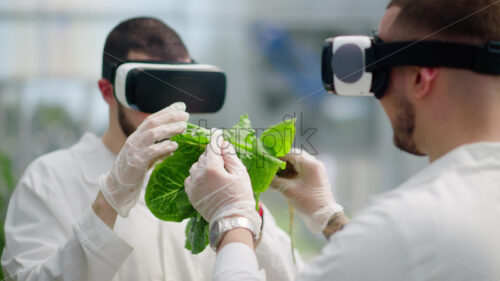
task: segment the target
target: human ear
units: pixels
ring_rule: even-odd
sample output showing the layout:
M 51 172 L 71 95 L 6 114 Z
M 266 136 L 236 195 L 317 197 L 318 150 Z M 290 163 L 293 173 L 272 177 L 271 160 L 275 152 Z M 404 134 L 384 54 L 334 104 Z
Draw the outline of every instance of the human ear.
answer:
M 110 105 L 112 105 L 116 104 L 116 100 L 114 96 L 113 86 L 107 79 L 103 78 L 101 78 L 98 82 L 98 86 L 102 95 L 103 99 Z
M 438 68 L 432 67 L 420 67 L 414 80 L 414 97 L 418 99 L 426 98 L 431 91 L 432 86 L 434 81 L 435 81 L 438 74 Z

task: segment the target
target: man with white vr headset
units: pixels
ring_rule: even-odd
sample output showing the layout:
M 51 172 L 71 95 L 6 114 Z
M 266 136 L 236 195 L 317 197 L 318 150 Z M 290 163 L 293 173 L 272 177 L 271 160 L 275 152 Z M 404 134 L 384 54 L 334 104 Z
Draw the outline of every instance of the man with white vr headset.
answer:
M 101 138 L 89 133 L 85 134 L 79 142 L 68 149 L 60 150 L 41 157 L 29 165 L 10 200 L 5 227 L 6 245 L 2 255 L 2 264 L 7 280 L 134 280 L 206 280 L 211 278 L 216 253 L 209 249 L 195 256 L 184 248 L 186 222 L 178 223 L 161 221 L 152 215 L 144 203 L 144 186 L 148 181 L 150 167 L 158 160 L 169 156 L 176 150 L 177 144 L 167 139 L 186 130 L 189 112 L 215 112 L 221 108 L 225 98 L 226 80 L 224 73 L 214 66 L 193 63 L 182 41 L 176 32 L 162 22 L 152 18 L 134 18 L 121 23 L 112 30 L 105 43 L 103 62 L 103 77 L 98 83 L 102 95 L 109 107 L 109 127 Z M 264 207 L 262 219 L 264 223 L 262 239 L 256 249 L 260 264 L 270 280 L 291 280 L 299 270 L 293 261 L 289 236 L 277 227 L 271 214 Z
M 283 158 L 294 166 L 293 177 L 275 177 L 271 185 L 289 199 L 312 231 L 321 232 L 330 240 L 319 257 L 303 270 L 297 280 L 381 281 L 422 280 L 500 280 L 500 21 L 500 3 L 495 0 L 392 0 L 380 24 L 378 38 L 360 37 L 339 37 L 326 40 L 323 55 L 323 81 L 328 92 L 350 96 L 375 96 L 379 100 L 393 125 L 395 146 L 414 155 L 428 155 L 431 164 L 397 189 L 376 198 L 371 205 L 350 222 L 334 199 L 323 164 L 307 153 L 297 150 Z M 213 280 L 265 280 L 259 272 L 253 249 L 254 241 L 252 229 L 244 227 L 228 227 L 226 222 L 237 218 L 258 224 L 253 208 L 242 209 L 242 202 L 253 201 L 248 175 L 229 143 L 214 135 L 209 149 L 193 166 L 185 183 L 186 191 L 194 207 L 209 221 L 214 213 L 224 213 L 228 216 L 211 223 L 211 233 L 220 233 L 211 242 L 218 253 Z

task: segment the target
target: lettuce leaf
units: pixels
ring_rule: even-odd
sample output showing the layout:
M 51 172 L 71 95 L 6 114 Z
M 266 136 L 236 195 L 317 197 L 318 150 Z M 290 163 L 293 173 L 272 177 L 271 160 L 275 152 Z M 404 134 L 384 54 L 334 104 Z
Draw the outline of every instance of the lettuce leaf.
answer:
M 189 169 L 198 159 L 205 149 L 210 140 L 210 130 L 188 123 L 188 129 L 182 134 L 175 136 L 171 140 L 178 142 L 178 148 L 173 155 L 167 158 L 161 163 L 157 165 L 152 173 L 146 189 L 145 200 L 148 207 L 153 214 L 161 220 L 179 222 L 191 217 L 186 228 L 186 239 L 185 248 L 196 254 L 204 250 L 208 243 L 209 225 L 192 206 L 184 190 L 184 181 L 189 175 Z M 258 203 L 259 194 L 266 190 L 278 170 L 285 168 L 286 163 L 277 158 L 287 154 L 291 149 L 295 133 L 295 119 L 290 119 L 268 128 L 258 137 L 247 115 L 243 115 L 237 124 L 231 128 L 223 130 L 224 139 L 230 142 L 235 148 L 237 155 L 246 167 L 250 177 L 255 198 Z
M 186 232 L 185 230 L 186 235 L 185 248 L 189 250 L 194 254 L 197 254 L 203 251 L 209 243 L 209 224 L 202 217 L 199 213 L 192 217 L 189 221 L 186 227 Z

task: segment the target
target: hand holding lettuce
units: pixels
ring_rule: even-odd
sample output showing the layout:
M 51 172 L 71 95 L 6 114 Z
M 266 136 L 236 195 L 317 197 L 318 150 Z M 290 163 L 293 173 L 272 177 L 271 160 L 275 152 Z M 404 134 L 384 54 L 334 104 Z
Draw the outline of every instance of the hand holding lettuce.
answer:
M 172 155 L 156 166 L 150 178 L 146 191 L 146 204 L 154 215 L 163 220 L 179 222 L 187 218 L 191 218 L 186 228 L 186 242 L 185 247 L 195 254 L 201 252 L 208 244 L 209 225 L 191 205 L 184 190 L 184 181 L 189 175 L 189 170 L 193 163 L 197 162 L 210 140 L 210 130 L 188 123 L 188 128 L 184 133 L 170 139 L 178 143 L 178 148 Z M 290 119 L 268 128 L 258 138 L 247 115 L 243 115 L 235 126 L 223 132 L 224 138 L 234 146 L 237 155 L 245 166 L 249 174 L 256 201 L 258 202 L 259 194 L 266 190 L 277 171 L 285 168 L 286 163 L 277 158 L 287 154 L 291 149 L 295 133 L 295 119 Z

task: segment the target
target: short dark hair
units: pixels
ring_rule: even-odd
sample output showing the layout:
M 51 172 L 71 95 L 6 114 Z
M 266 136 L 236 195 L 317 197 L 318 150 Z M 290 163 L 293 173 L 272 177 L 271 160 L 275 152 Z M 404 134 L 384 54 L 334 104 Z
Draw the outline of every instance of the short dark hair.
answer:
M 106 40 L 103 52 L 103 64 L 106 61 L 112 64 L 118 64 L 124 61 L 127 61 L 127 57 L 130 51 L 135 51 L 140 52 L 163 61 L 179 61 L 189 59 L 189 54 L 187 49 L 180 37 L 173 29 L 160 20 L 148 17 L 138 17 L 123 21 L 116 26 L 109 34 Z M 106 77 L 104 73 L 102 77 Z
M 399 24 L 409 26 L 416 29 L 433 32 L 444 29 L 435 35 L 438 38 L 478 41 L 482 43 L 486 43 L 491 40 L 500 41 L 500 4 L 495 0 L 391 0 L 388 7 L 395 6 L 400 7 L 401 10 L 394 24 Z

